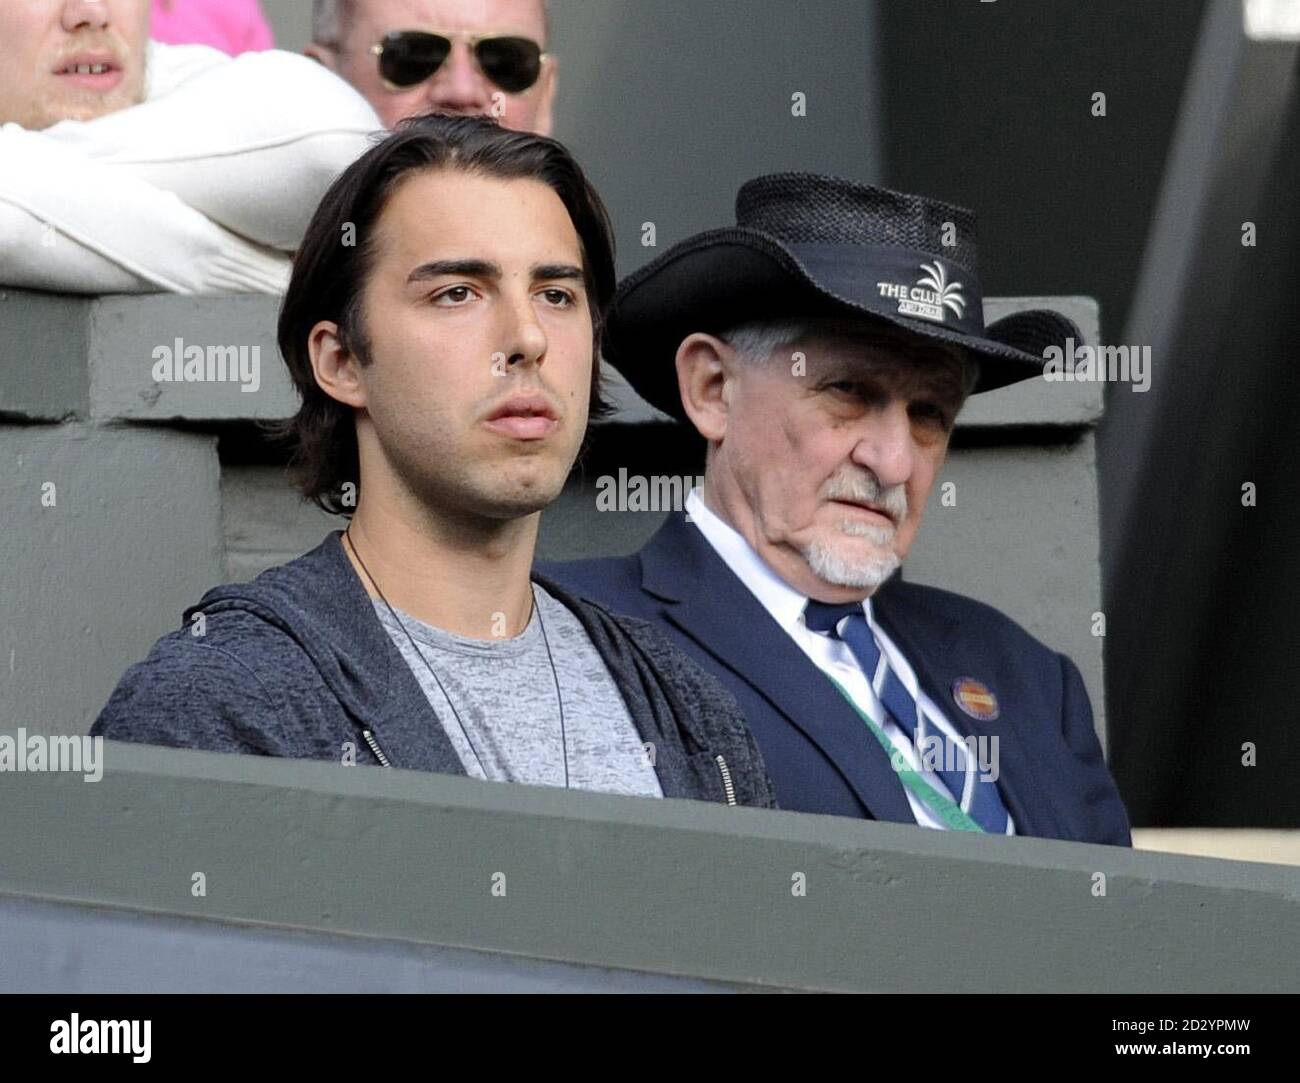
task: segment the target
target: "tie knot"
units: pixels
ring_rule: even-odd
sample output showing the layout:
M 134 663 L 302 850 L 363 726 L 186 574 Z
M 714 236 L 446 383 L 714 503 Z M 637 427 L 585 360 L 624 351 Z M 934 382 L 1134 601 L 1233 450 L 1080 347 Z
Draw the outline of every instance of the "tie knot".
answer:
M 829 604 L 809 599 L 804 611 L 804 616 L 807 627 L 814 631 L 838 636 L 837 626 L 846 617 L 856 615 L 863 616 L 862 603 Z

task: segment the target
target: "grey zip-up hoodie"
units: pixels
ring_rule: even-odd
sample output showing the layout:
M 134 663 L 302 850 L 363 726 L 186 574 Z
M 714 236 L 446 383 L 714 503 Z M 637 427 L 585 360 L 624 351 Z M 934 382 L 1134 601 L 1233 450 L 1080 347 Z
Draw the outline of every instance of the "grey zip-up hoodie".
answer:
M 214 588 L 184 614 L 184 627 L 160 639 L 145 660 L 128 669 L 89 732 L 109 739 L 228 752 L 339 761 L 352 749 L 357 762 L 465 775 L 463 766 L 419 684 L 376 615 L 335 531 L 317 548 L 248 582 Z M 653 745 L 655 768 L 664 796 L 776 808 L 773 788 L 758 749 L 731 694 L 646 621 L 616 614 L 577 597 L 537 574 L 534 580 L 575 614 L 610 672 L 643 742 Z

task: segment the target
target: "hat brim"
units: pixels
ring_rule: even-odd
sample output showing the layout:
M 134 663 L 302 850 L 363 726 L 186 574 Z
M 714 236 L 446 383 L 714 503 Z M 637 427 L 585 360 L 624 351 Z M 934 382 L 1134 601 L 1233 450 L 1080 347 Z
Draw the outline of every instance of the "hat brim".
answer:
M 760 319 L 783 320 L 822 316 L 847 316 L 898 328 L 924 339 L 964 347 L 978 364 L 980 374 L 972 393 L 981 393 L 1043 374 L 1045 349 L 1054 345 L 1064 347 L 1067 338 L 1083 341 L 1078 327 L 1064 315 L 1043 308 L 1014 313 L 987 326 L 980 337 L 929 321 L 877 312 L 852 297 L 853 287 L 863 288 L 864 283 L 842 283 L 816 278 L 791 251 L 764 233 L 735 227 L 704 232 L 679 244 L 622 281 L 607 315 L 603 355 L 647 402 L 679 420 L 684 420 L 673 359 L 682 339 L 692 332 L 718 333 L 739 324 Z

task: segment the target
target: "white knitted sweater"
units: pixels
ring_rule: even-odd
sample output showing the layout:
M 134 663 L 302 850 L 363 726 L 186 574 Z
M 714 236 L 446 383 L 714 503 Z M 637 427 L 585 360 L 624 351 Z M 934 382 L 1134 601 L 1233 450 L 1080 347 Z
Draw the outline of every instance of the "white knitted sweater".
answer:
M 147 95 L 141 104 L 89 121 L 64 121 L 37 132 L 12 123 L 0 126 L 0 285 L 78 293 L 171 292 L 184 293 L 281 292 L 287 282 L 291 256 L 330 181 L 365 150 L 381 125 L 370 106 L 349 85 L 309 58 L 281 51 L 247 53 L 233 59 L 202 45 L 171 46 L 149 43 Z

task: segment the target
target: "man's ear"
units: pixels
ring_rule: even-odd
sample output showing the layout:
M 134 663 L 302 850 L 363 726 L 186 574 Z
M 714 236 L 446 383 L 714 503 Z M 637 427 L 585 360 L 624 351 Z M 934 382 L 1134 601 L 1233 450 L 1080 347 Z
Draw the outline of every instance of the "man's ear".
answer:
M 721 442 L 726 431 L 731 391 L 728 365 L 734 362 L 735 354 L 726 343 L 712 335 L 696 332 L 683 339 L 676 353 L 676 367 L 680 397 L 685 413 L 703 437 L 711 443 Z
M 316 383 L 328 395 L 337 401 L 356 408 L 364 408 L 367 400 L 366 390 L 359 373 L 360 366 L 355 356 L 345 348 L 340 338 L 337 324 L 330 321 L 321 321 L 314 326 L 309 334 L 308 349 Z
M 541 95 L 535 121 L 536 135 L 551 136 L 553 128 L 553 105 L 556 92 L 558 73 L 558 58 L 550 54 L 546 63 L 546 68 L 542 76 L 542 86 L 538 88 Z
M 304 47 L 305 55 L 317 61 L 330 70 L 338 73 L 338 52 L 334 47 L 313 42 Z

